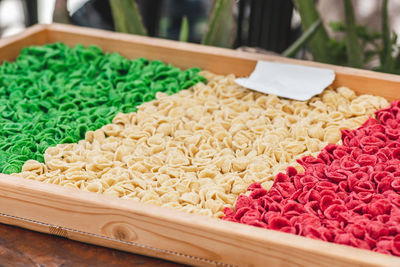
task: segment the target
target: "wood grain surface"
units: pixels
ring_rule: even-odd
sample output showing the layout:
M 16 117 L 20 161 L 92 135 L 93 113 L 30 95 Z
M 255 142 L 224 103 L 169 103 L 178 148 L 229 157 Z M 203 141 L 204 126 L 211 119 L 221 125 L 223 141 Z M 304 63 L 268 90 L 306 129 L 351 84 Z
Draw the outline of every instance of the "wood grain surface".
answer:
M 335 265 L 346 266 L 400 266 L 400 258 L 342 245 L 335 244 L 284 233 L 187 213 L 139 202 L 117 198 L 16 177 L 0 174 L 0 222 L 14 225 L 37 231 L 65 236 L 71 239 L 141 254 L 199 266 L 263 266 L 267 262 L 272 266 L 331 266 Z
M 178 267 L 183 265 L 145 256 L 137 255 L 116 250 L 87 244 L 52 235 L 44 234 L 24 229 L 17 227 L 0 224 L 0 267 L 27 267 L 31 266 L 52 267 L 87 266 L 108 267 L 114 267 L 137 266 L 146 267 L 150 266 L 173 267 Z
M 137 202 L 63 187 L 0 174 L 0 222 L 18 226 L 33 230 L 57 235 L 84 242 L 184 263 L 202 266 L 334 266 L 400 266 L 400 258 L 298 236 L 181 212 Z M 95 44 L 108 51 L 114 51 L 131 58 L 140 56 L 164 61 L 184 68 L 196 66 L 222 74 L 233 73 L 239 76 L 250 74 L 258 60 L 267 60 L 333 68 L 337 74 L 334 86 L 346 85 L 360 93 L 370 93 L 391 99 L 400 98 L 400 76 L 379 73 L 282 58 L 274 56 L 261 55 L 224 49 L 151 38 L 63 25 L 39 25 L 31 28 L 21 35 L 0 41 L 0 61 L 16 58 L 22 47 L 26 45 L 60 41 L 70 45 L 81 43 L 85 45 Z

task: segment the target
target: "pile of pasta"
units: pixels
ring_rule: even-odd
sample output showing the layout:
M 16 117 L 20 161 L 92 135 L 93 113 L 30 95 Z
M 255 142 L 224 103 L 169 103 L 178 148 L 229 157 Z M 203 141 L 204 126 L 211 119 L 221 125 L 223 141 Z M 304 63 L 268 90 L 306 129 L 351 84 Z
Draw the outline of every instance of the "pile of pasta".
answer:
M 170 96 L 157 92 L 156 100 L 140 105 L 137 112 L 116 115 L 112 122 L 95 131 L 87 131 L 84 139 L 77 143 L 63 144 L 48 148 L 44 154 L 45 164 L 30 159 L 23 165 L 21 173 L 15 174 L 26 178 L 144 202 L 209 216 L 222 217 L 224 208 L 233 206 L 238 196 L 246 192 L 249 185 L 256 182 L 266 189 L 271 188 L 274 176 L 292 165 L 302 172 L 302 168 L 295 160 L 309 155 L 314 156 L 329 143 L 339 143 L 341 138 L 340 130 L 357 128 L 379 109 L 388 106 L 387 101 L 380 97 L 365 95 L 357 96 L 349 88 L 327 89 L 323 94 L 305 102 L 282 99 L 272 95 L 266 95 L 245 89 L 235 84 L 233 75 L 219 76 L 206 72 L 202 72 L 208 83 L 199 83 L 191 88 Z
M 377 111 L 376 118 L 370 118 L 361 126 L 355 130 L 343 130 L 342 145 L 330 144 L 323 149 L 316 158 L 312 157 L 305 157 L 299 160 L 306 171 L 299 173 L 292 167 L 288 167 L 286 174 L 280 173 L 276 176 L 273 187 L 268 192 L 256 183 L 249 186 L 249 195 L 240 195 L 235 204 L 235 210 L 226 207 L 224 220 L 232 221 L 285 232 L 325 241 L 357 247 L 391 255 L 400 256 L 400 118 L 400 101 L 393 101 L 390 107 Z
M 205 82 L 205 78 L 196 74 L 201 70 L 194 68 L 183 70 L 156 60 L 152 61 L 142 58 L 129 60 L 116 53 L 104 53 L 99 47 L 78 45 L 72 48 L 60 43 L 54 43 L 41 46 L 24 47 L 15 62 L 5 62 L 0 65 L 0 172 L 8 174 L 21 171 L 23 163 L 29 159 L 33 159 L 44 162 L 43 154 L 47 148 L 62 143 L 74 143 L 84 138 L 87 131 L 98 129 L 111 122 L 118 112 L 131 112 L 136 111 L 136 106 L 140 104 L 154 99 L 157 92 L 172 94 L 190 87 L 199 82 Z

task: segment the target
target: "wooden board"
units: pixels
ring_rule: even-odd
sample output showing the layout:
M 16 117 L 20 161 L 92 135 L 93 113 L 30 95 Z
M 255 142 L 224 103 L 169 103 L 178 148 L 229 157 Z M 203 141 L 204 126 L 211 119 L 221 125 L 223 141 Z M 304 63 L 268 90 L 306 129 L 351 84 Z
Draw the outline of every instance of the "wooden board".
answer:
M 204 266 L 282 266 L 400 266 L 400 258 L 288 234 L 182 212 L 136 202 L 24 179 L 0 174 L 0 222 L 61 236 L 80 241 L 189 264 Z M 63 25 L 37 25 L 27 30 L 21 35 L 0 41 L 0 61 L 14 59 L 19 53 L 21 48 L 27 45 L 49 43 L 58 41 L 71 45 L 79 43 L 86 45 L 95 44 L 107 51 L 118 52 L 129 58 L 142 57 L 161 60 L 184 68 L 196 66 L 221 74 L 234 73 L 240 76 L 250 74 L 258 60 L 269 60 L 332 68 L 338 74 L 333 86 L 347 85 L 359 93 L 370 93 L 392 99 L 400 98 L 400 76 L 392 75 L 270 56 L 249 53 L 177 42 Z

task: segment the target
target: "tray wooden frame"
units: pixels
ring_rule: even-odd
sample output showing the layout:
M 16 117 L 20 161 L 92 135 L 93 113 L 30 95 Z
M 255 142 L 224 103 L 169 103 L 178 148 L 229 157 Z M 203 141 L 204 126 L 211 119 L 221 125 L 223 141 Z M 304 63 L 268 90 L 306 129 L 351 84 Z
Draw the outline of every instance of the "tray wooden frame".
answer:
M 0 222 L 46 233 L 62 236 L 79 241 L 193 265 L 206 266 L 334 266 L 400 266 L 400 258 L 341 245 L 315 240 L 293 235 L 181 212 L 150 205 L 67 188 L 0 174 Z M 109 52 L 117 52 L 129 58 L 142 57 L 161 60 L 183 68 L 197 66 L 221 74 L 235 73 L 238 77 L 250 74 L 258 60 L 276 61 L 335 69 L 336 77 L 333 86 L 347 86 L 359 93 L 368 93 L 382 96 L 390 100 L 400 99 L 400 76 L 272 56 L 242 52 L 231 50 L 159 39 L 57 24 L 51 25 L 35 25 L 16 36 L 0 40 L 0 62 L 7 60 L 14 60 L 24 46 L 45 44 L 59 41 L 69 45 L 82 44 L 87 45 L 94 44 Z

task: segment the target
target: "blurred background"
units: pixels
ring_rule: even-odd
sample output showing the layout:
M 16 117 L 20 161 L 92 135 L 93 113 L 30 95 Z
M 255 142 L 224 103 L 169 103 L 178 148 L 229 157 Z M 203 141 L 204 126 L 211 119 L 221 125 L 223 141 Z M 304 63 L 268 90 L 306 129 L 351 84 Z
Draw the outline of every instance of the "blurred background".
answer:
M 400 31 L 400 1 L 395 0 L 263 0 L 56 0 L 0 0 L 0 37 L 6 37 L 15 34 L 34 24 L 58 22 L 170 39 L 265 53 L 280 54 L 285 56 L 393 73 L 400 73 L 399 41 L 396 33 Z

